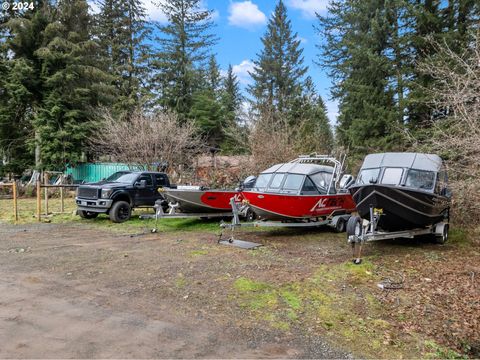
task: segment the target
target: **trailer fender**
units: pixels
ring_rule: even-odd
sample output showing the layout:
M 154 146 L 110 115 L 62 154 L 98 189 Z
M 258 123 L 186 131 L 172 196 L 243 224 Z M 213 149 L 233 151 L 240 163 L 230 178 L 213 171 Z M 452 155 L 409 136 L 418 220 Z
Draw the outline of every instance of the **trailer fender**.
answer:
M 337 215 L 332 218 L 329 225 L 333 228 L 334 228 L 336 232 L 340 233 L 346 231 L 346 225 L 350 217 L 350 214 L 345 214 L 341 215 Z
M 434 232 L 436 242 L 440 244 L 444 244 L 448 239 L 448 236 L 449 224 L 444 222 L 440 222 L 435 225 Z

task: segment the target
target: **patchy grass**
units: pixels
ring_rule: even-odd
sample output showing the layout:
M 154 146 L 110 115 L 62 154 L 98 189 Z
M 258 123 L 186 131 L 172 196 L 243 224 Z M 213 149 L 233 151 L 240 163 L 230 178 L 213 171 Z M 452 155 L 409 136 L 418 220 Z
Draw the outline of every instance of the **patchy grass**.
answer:
M 83 219 L 76 215 L 76 205 L 73 198 L 65 198 L 64 205 L 65 212 L 61 214 L 55 212 L 60 212 L 60 198 L 49 198 L 49 216 L 44 216 L 45 208 L 45 204 L 42 197 L 42 221 L 54 223 L 73 223 L 84 224 L 119 232 L 144 231 L 150 231 L 155 225 L 155 219 L 139 219 L 139 215 L 144 214 L 153 214 L 153 210 L 145 209 L 135 209 L 131 219 L 125 223 L 117 224 L 110 221 L 107 215 L 101 213 L 96 219 Z M 219 232 L 219 219 L 214 219 L 204 220 L 193 218 L 191 219 L 162 219 L 158 221 L 158 231 L 162 232 L 181 231 L 196 231 Z M 18 210 L 19 218 L 17 222 L 19 224 L 33 223 L 37 221 L 36 216 L 36 198 L 22 198 L 18 200 Z M 0 199 L 0 222 L 14 223 L 13 206 L 12 200 L 6 199 Z
M 321 265 L 313 275 L 303 280 L 287 284 L 275 284 L 242 277 L 238 278 L 233 284 L 234 298 L 239 306 L 247 310 L 253 321 L 262 320 L 275 329 L 286 330 L 300 326 L 310 332 L 322 333 L 334 342 L 351 350 L 355 353 L 373 357 L 392 357 L 399 358 L 407 354 L 411 357 L 417 357 L 421 354 L 414 349 L 410 349 L 400 341 L 394 343 L 390 341 L 396 329 L 384 316 L 380 303 L 368 290 L 380 279 L 375 273 L 376 269 L 374 264 L 367 260 L 358 266 L 348 263 Z

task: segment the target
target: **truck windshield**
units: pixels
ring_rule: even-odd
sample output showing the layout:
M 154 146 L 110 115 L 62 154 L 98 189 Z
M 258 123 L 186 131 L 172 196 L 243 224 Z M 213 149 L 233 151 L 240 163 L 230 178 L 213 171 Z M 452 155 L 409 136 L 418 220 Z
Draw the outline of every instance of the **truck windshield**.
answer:
M 128 183 L 133 183 L 138 176 L 138 174 L 132 173 L 117 172 L 112 175 L 105 180 L 109 182 Z

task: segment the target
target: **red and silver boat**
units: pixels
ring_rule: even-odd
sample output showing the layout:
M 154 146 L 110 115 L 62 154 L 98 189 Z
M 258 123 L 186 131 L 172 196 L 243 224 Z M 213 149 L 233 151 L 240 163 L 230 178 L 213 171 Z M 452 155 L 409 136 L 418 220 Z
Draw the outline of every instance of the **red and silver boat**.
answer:
M 355 204 L 350 194 L 346 188 L 350 184 L 345 182 L 349 180 L 353 181 L 353 177 L 346 177 L 340 180 L 343 164 L 333 157 L 320 155 L 300 156 L 300 157 L 287 163 L 277 164 L 262 172 L 258 177 L 253 188 L 242 192 L 243 198 L 261 219 L 288 222 L 320 221 L 336 215 L 349 214 L 355 210 Z
M 188 186 L 181 186 L 175 189 L 171 188 L 165 188 L 165 197 L 172 205 L 176 207 L 176 210 L 182 213 L 224 213 L 231 212 L 232 210 L 230 199 L 234 198 L 236 202 L 241 202 L 243 198 L 239 191 L 231 190 L 216 190 L 204 189 L 200 187 Z

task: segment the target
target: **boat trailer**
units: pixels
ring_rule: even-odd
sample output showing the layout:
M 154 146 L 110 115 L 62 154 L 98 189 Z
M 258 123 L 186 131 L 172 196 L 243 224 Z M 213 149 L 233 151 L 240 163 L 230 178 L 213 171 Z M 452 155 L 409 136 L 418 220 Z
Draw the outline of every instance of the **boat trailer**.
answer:
M 155 234 L 158 230 L 158 221 L 163 218 L 185 219 L 186 218 L 198 218 L 205 219 L 227 217 L 232 217 L 232 212 L 205 213 L 184 213 L 178 212 L 177 208 L 179 207 L 179 203 L 169 203 L 168 211 L 166 213 L 163 208 L 160 200 L 157 200 L 154 206 L 155 214 L 146 214 L 138 216 L 141 219 L 155 219 L 155 223 L 154 228 L 150 231 Z
M 350 217 L 350 214 L 343 214 L 331 216 L 324 219 L 318 219 L 314 221 L 302 222 L 286 222 L 272 221 L 258 220 L 251 222 L 240 222 L 240 218 L 239 214 L 243 214 L 247 212 L 248 208 L 248 204 L 235 202 L 234 197 L 230 201 L 233 217 L 231 222 L 229 223 L 223 221 L 219 224 L 222 230 L 219 236 L 218 243 L 220 244 L 236 246 L 249 249 L 252 249 L 263 245 L 238 239 L 235 236 L 236 230 L 243 227 L 269 227 L 308 228 L 324 226 L 329 226 L 333 228 L 338 232 L 344 232 L 346 224 Z M 230 230 L 230 236 L 225 238 L 223 236 L 224 230 Z
M 347 241 L 352 246 L 353 264 L 360 264 L 362 260 L 361 255 L 363 245 L 367 242 L 391 239 L 403 238 L 407 238 L 411 239 L 417 236 L 426 235 L 434 235 L 437 243 L 442 244 L 448 240 L 448 231 L 449 225 L 447 221 L 444 221 L 422 228 L 397 231 L 382 231 L 377 229 L 380 218 L 383 214 L 372 207 L 370 207 L 370 217 L 371 221 L 355 216 L 350 217 L 347 224 Z

